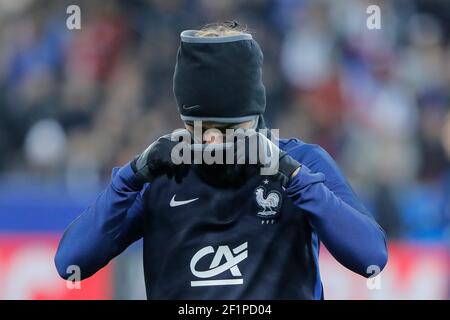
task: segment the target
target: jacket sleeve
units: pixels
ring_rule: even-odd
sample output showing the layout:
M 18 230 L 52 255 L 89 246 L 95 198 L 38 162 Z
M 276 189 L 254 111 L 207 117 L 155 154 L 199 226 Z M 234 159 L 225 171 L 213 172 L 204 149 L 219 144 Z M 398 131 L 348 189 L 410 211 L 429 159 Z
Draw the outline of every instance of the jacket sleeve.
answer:
M 128 164 L 123 167 L 114 169 L 111 183 L 98 197 L 95 202 L 90 206 L 68 226 L 61 239 L 55 256 L 55 263 L 58 273 L 62 278 L 66 279 L 72 274 L 68 274 L 68 267 L 74 265 L 79 266 L 82 280 L 89 277 L 107 264 L 113 258 L 122 252 L 131 244 L 143 236 L 143 201 L 141 196 L 149 184 L 145 185 L 143 191 L 141 185 L 135 181 L 132 167 Z
M 312 227 L 331 254 L 343 265 L 349 269 L 367 278 L 373 275 L 374 267 L 381 271 L 387 263 L 387 249 L 385 232 L 364 207 L 355 194 L 332 158 L 322 148 L 315 146 L 312 151 L 313 159 L 306 161 L 308 165 L 303 164 L 297 175 L 292 178 L 286 190 L 288 197 L 307 214 Z

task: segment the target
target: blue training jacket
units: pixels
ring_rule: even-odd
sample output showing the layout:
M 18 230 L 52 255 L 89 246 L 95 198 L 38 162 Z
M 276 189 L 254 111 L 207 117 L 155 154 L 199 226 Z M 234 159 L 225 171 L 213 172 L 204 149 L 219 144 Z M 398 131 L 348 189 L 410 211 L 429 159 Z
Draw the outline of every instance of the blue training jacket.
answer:
M 382 270 L 387 262 L 386 235 L 357 197 L 334 161 L 326 151 L 317 145 L 307 144 L 295 139 L 280 139 L 280 148 L 304 165 L 284 191 L 267 176 L 256 175 L 239 187 L 222 189 L 209 185 L 192 170 L 180 184 L 164 175 L 140 189 L 129 164 L 113 170 L 111 183 L 85 211 L 68 226 L 60 242 L 55 258 L 56 267 L 61 277 L 68 278 L 67 268 L 71 265 L 79 265 L 83 279 L 91 276 L 138 239 L 143 238 L 143 260 L 147 295 L 147 299 L 323 299 L 323 293 L 318 262 L 320 240 L 341 264 L 362 276 L 369 277 L 374 267 Z

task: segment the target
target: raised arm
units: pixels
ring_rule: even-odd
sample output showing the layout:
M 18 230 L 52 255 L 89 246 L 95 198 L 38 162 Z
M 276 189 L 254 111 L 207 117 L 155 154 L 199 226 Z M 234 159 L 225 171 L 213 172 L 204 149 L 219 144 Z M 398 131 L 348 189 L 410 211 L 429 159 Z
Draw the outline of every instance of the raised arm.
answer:
M 148 186 L 143 189 L 142 183 L 136 180 L 135 175 L 129 163 L 123 167 L 114 169 L 111 183 L 97 198 L 94 204 L 89 207 L 75 220 L 66 229 L 60 242 L 55 258 L 56 269 L 61 277 L 67 279 L 71 274 L 67 272 L 67 268 L 72 265 L 79 266 L 81 273 L 81 278 L 84 279 L 92 275 L 107 264 L 110 260 L 119 254 L 135 241 L 142 237 L 143 231 L 143 204 L 141 195 Z
M 182 164 L 176 165 L 172 160 L 172 149 L 179 141 L 172 141 L 172 135 L 167 135 L 158 139 L 132 161 L 123 167 L 114 171 L 111 183 L 99 196 L 93 205 L 88 208 L 74 221 L 67 228 L 60 242 L 55 258 L 56 267 L 60 276 L 66 279 L 71 275 L 67 273 L 67 268 L 73 264 L 80 268 L 82 279 L 89 277 L 103 267 L 113 258 L 119 254 L 132 243 L 142 237 L 144 232 L 143 205 L 142 195 L 150 186 L 153 180 L 163 174 L 174 177 L 176 181 L 181 181 L 188 171 L 188 166 Z M 190 135 L 187 131 L 182 134 Z
M 359 274 L 366 277 L 373 275 L 373 271 L 368 270 L 368 266 L 376 266 L 381 271 L 387 263 L 387 250 L 385 234 L 383 230 L 365 208 L 354 193 L 332 158 L 321 148 L 313 145 L 309 153 L 313 157 L 307 157 L 298 173 L 290 181 L 286 191 L 291 200 L 308 215 L 311 225 L 329 251 L 342 265 Z M 305 162 L 312 167 L 306 166 Z

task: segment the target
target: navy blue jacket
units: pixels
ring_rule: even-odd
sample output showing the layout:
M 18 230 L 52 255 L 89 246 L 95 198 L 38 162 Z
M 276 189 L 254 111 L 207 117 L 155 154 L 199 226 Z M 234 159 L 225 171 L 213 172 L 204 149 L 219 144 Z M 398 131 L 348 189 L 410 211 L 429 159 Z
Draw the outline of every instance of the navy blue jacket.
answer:
M 296 139 L 281 139 L 280 147 L 303 165 L 298 174 L 292 178 L 285 190 L 278 188 L 268 176 L 255 175 L 239 187 L 222 189 L 207 184 L 192 170 L 180 184 L 164 176 L 141 189 L 129 164 L 113 170 L 112 182 L 99 196 L 93 205 L 87 208 L 66 230 L 61 240 L 55 258 L 56 267 L 61 277 L 68 278 L 67 267 L 74 264 L 80 267 L 82 279 L 91 276 L 138 239 L 143 238 L 143 254 L 147 299 L 322 299 L 323 295 L 318 263 L 320 240 L 338 261 L 347 268 L 365 277 L 373 275 L 368 267 L 383 269 L 387 261 L 386 235 L 359 200 L 332 158 L 320 146 L 304 143 Z

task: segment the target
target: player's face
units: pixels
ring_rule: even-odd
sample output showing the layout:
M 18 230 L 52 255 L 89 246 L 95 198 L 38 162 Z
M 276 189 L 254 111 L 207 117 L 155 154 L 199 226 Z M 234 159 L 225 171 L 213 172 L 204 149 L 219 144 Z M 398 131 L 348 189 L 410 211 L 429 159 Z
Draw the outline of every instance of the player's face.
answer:
M 235 124 L 230 124 L 207 122 L 202 122 L 202 128 L 203 144 L 215 144 L 224 143 L 225 136 L 226 132 L 226 129 L 248 129 L 252 127 L 254 123 L 254 120 L 244 122 Z M 193 124 L 189 123 L 185 123 L 185 127 L 193 134 L 194 130 Z M 208 130 L 212 128 L 214 130 Z

